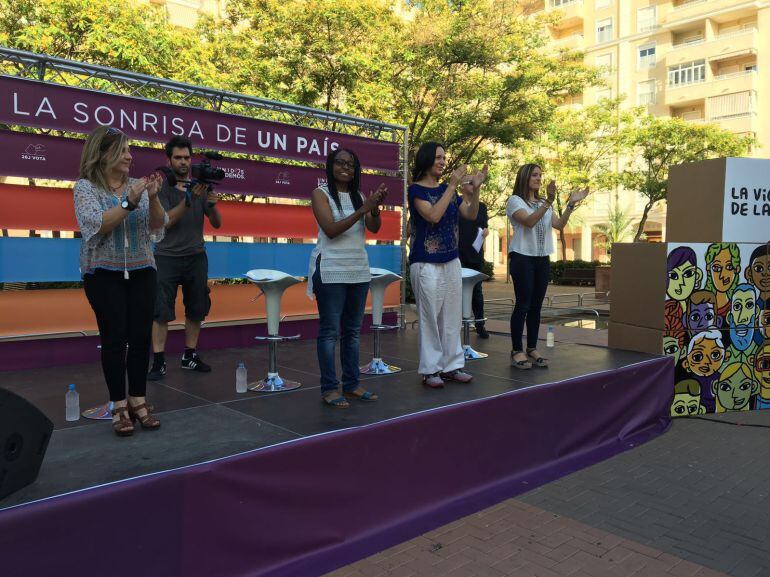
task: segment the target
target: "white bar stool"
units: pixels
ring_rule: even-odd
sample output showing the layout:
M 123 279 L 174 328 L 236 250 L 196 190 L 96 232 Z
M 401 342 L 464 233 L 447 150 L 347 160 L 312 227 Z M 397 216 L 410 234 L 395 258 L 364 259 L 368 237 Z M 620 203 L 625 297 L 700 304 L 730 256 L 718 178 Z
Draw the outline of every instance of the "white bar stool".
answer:
M 473 290 L 476 284 L 489 278 L 487 274 L 468 268 L 462 268 L 462 300 L 463 348 L 465 359 L 470 360 L 479 359 L 488 357 L 488 354 L 475 351 L 470 345 L 470 325 L 487 319 L 473 319 L 472 300 Z
M 289 287 L 302 281 L 298 278 L 278 270 L 260 269 L 252 269 L 244 275 L 252 282 L 256 284 L 265 296 L 268 331 L 268 336 L 264 337 L 256 336 L 255 340 L 267 341 L 269 347 L 268 372 L 266 377 L 259 381 L 249 384 L 249 390 L 257 392 L 279 392 L 292 390 L 300 387 L 302 383 L 282 379 L 279 375 L 277 368 L 277 343 L 286 340 L 296 340 L 301 335 L 283 336 L 278 335 L 280 319 L 280 304 L 283 292 Z
M 372 323 L 371 328 L 374 335 L 374 357 L 370 363 L 359 368 L 362 374 L 374 374 L 379 375 L 400 372 L 401 368 L 386 363 L 381 359 L 380 340 L 380 332 L 399 328 L 399 326 L 383 325 L 382 320 L 384 304 L 384 291 L 392 283 L 403 278 L 387 269 L 377 268 L 370 268 L 371 275 L 370 288 L 372 307 Z

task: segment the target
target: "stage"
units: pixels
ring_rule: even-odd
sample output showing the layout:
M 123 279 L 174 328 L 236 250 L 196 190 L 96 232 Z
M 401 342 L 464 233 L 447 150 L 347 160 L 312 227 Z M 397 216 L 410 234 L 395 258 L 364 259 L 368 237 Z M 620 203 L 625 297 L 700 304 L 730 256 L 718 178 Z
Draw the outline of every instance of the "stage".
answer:
M 116 574 L 109 557 L 118 550 L 129 558 L 140 556 L 156 575 L 318 575 L 456 518 L 639 444 L 666 430 L 674 369 L 668 358 L 563 342 L 542 351 L 551 358 L 551 368 L 520 371 L 509 366 L 510 340 L 497 334 L 486 342 L 471 336 L 473 347 L 491 356 L 466 365 L 476 378 L 470 386 L 452 383 L 437 391 L 421 386 L 417 368 L 417 333 L 412 328 L 383 334 L 383 359 L 404 369 L 398 374 L 363 378 L 364 386 L 380 395 L 378 403 L 355 402 L 345 411 L 321 404 L 314 341 L 290 342 L 279 347 L 280 376 L 304 383 L 299 390 L 279 394 L 235 393 L 235 367 L 243 360 L 252 381 L 262 377 L 267 365 L 266 346 L 200 352 L 214 372 L 204 375 L 181 370 L 177 355 L 167 357 L 169 368 L 164 381 L 148 384 L 148 397 L 163 425 L 159 432 L 138 430 L 132 438 L 116 438 L 109 422 L 64 422 L 64 394 L 69 383 L 77 384 L 82 409 L 107 400 L 100 366 L 94 363 L 0 374 L 0 385 L 27 398 L 55 422 L 55 429 L 38 481 L 0 501 L 0 552 L 7 560 L 3 574 L 10 577 L 56 571 L 58 575 L 76 574 L 88 560 L 100 556 L 102 568 Z M 361 365 L 371 358 L 371 335 L 362 335 Z M 70 561 L 69 539 L 77 539 L 81 546 Z M 117 534 L 123 546 L 109 549 Z M 135 573 L 136 565 L 126 565 L 126 573 Z

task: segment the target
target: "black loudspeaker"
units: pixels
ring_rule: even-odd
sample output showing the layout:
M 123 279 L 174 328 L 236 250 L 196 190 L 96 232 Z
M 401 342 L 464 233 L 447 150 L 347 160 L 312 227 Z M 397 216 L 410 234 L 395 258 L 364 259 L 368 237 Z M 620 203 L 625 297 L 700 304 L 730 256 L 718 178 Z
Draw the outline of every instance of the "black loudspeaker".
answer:
M 53 424 L 40 410 L 23 398 L 0 387 L 0 500 L 17 490 L 35 481 L 38 475 L 53 429 Z

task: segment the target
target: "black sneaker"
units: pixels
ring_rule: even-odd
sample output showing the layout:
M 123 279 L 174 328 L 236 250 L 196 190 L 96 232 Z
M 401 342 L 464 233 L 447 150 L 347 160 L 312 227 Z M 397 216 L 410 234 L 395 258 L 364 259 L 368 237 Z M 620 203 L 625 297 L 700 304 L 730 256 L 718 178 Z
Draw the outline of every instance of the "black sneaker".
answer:
M 211 367 L 202 361 L 197 352 L 192 354 L 189 358 L 183 356 L 181 362 L 181 368 L 200 372 L 211 372 Z
M 166 373 L 166 363 L 164 362 L 159 366 L 153 365 L 147 376 L 147 380 L 152 381 L 157 381 L 162 379 Z
M 476 333 L 479 338 L 484 339 L 489 339 L 490 336 L 489 333 L 483 325 L 479 325 L 481 326 L 476 326 Z

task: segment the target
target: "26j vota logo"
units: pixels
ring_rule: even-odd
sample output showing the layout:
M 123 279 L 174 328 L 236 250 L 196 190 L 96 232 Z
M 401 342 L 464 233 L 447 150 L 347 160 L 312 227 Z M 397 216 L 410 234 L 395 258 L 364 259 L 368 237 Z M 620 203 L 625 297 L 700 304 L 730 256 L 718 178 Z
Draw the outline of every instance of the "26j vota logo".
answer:
M 276 174 L 275 180 L 275 184 L 286 185 L 291 185 L 290 175 L 289 171 L 282 171 Z
M 25 160 L 46 161 L 46 147 L 41 144 L 29 144 L 21 155 L 21 159 Z

